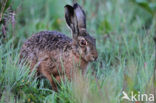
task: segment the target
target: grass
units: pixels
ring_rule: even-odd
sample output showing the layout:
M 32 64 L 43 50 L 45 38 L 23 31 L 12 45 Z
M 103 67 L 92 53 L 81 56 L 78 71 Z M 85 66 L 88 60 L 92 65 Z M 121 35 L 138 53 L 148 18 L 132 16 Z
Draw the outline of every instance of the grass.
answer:
M 18 64 L 19 57 L 19 53 L 21 46 L 25 40 L 33 34 L 42 30 L 57 30 L 62 32 L 71 37 L 70 32 L 67 28 L 65 24 L 64 15 L 64 4 L 71 3 L 70 0 L 63 1 L 59 0 L 31 0 L 33 1 L 25 0 L 20 1 L 18 0 L 14 0 L 11 5 L 16 14 L 15 17 L 15 26 L 13 29 L 11 22 L 8 22 L 7 29 L 6 37 L 4 40 L 1 36 L 0 45 L 0 103 L 70 103 L 128 103 L 128 100 L 121 100 L 123 89 L 129 96 L 133 90 L 136 93 L 140 92 L 150 94 L 154 93 L 153 81 L 154 63 L 155 56 L 153 36 L 155 35 L 155 28 L 156 22 L 154 18 L 150 13 L 131 1 L 115 0 L 83 1 L 78 1 L 84 8 L 87 13 L 87 28 L 91 35 L 95 37 L 97 41 L 97 46 L 99 57 L 97 61 L 89 64 L 85 78 L 81 74 L 77 74 L 76 79 L 71 82 L 68 81 L 60 84 L 60 88 L 58 92 L 55 92 L 49 89 L 49 85 L 48 81 L 44 79 L 40 81 L 36 78 L 34 78 L 34 73 L 31 74 L 28 66 L 23 66 Z

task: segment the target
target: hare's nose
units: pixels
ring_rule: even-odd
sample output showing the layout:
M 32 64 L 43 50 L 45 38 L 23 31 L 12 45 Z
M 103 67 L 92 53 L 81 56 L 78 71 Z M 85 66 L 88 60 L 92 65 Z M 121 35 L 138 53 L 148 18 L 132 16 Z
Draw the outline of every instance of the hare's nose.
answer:
M 98 53 L 94 53 L 94 56 L 93 57 L 95 61 L 96 61 L 98 57 Z
M 96 56 L 94 56 L 94 60 L 96 61 L 98 57 Z

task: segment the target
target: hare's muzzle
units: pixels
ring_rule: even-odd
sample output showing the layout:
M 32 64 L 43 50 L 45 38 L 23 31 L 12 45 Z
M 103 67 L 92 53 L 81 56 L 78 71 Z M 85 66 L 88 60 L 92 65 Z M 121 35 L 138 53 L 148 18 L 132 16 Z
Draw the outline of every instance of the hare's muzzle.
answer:
M 94 60 L 95 61 L 96 61 L 98 57 L 98 53 L 97 53 L 93 56 Z
M 98 53 L 96 52 L 92 54 L 91 62 L 92 61 L 96 61 L 98 57 Z
M 94 56 L 93 57 L 95 62 L 97 60 L 98 56 L 98 55 Z

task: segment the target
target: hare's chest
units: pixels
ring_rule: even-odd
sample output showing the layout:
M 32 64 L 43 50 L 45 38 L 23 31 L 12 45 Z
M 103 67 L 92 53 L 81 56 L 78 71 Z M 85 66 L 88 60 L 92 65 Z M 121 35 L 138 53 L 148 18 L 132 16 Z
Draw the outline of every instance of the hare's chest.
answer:
M 88 64 L 89 63 L 84 62 L 81 58 L 74 55 L 75 54 L 70 53 L 69 56 L 69 58 L 64 58 L 64 63 L 63 63 L 66 70 L 67 75 L 68 74 L 72 74 L 71 73 L 73 74 L 79 70 L 82 70 L 83 73 L 86 69 Z

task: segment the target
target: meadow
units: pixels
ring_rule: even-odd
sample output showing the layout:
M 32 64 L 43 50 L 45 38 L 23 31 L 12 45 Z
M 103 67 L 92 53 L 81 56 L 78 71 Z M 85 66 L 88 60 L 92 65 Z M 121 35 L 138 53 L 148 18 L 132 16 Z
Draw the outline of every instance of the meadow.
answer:
M 152 94 L 156 93 L 156 81 L 154 79 L 155 51 L 155 44 L 153 38 L 156 34 L 156 0 L 78 0 L 78 3 L 83 7 L 86 12 L 87 18 L 87 30 L 92 36 L 96 38 L 96 44 L 99 56 L 97 61 L 90 63 L 87 69 L 87 72 L 84 77 L 79 73 L 76 80 L 71 81 L 61 82 L 58 92 L 56 92 L 50 89 L 50 83 L 45 79 L 39 80 L 33 75 L 36 73 L 30 73 L 29 66 L 19 64 L 19 54 L 23 42 L 33 34 L 45 30 L 56 30 L 62 32 L 71 38 L 70 30 L 67 28 L 64 16 L 64 5 L 72 3 L 72 0 L 0 0 L 0 72 L 0 103 L 156 103 L 144 100 L 143 102 L 138 100 L 134 102 L 122 99 L 123 91 L 127 93 L 130 96 L 133 91 L 136 95 L 143 94 Z

